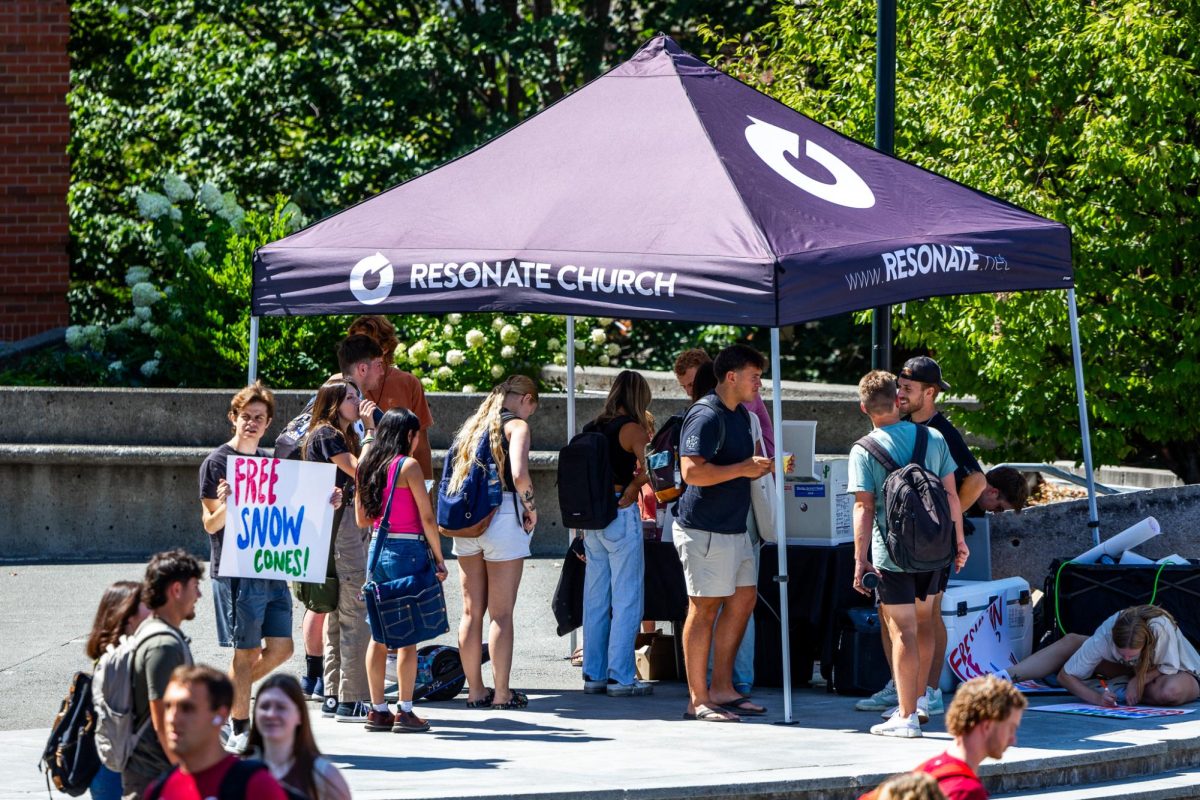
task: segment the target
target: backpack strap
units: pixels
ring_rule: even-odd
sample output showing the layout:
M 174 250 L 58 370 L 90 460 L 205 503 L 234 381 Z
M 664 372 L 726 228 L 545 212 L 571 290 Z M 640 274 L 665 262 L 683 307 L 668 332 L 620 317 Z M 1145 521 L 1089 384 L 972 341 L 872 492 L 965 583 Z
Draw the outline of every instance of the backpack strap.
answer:
M 145 800 L 159 800 L 167 782 L 174 773 L 179 769 L 179 765 L 172 765 L 170 769 L 157 778 L 147 789 L 144 795 Z
M 685 428 L 689 418 L 693 410 L 698 405 L 703 404 L 715 412 L 719 424 L 717 445 L 714 451 L 713 457 L 715 458 L 723 448 L 726 433 L 724 420 L 721 410 L 718 406 L 721 402 L 719 397 L 714 393 L 703 397 L 692 404 L 685 413 L 683 421 L 680 427 L 681 432 Z
M 921 424 L 917 424 L 916 436 L 913 453 L 909 463 L 924 467 L 929 436 L 927 427 Z
M 855 445 L 860 446 L 879 462 L 889 474 L 899 469 L 898 465 L 894 462 L 886 450 L 881 444 L 868 434 L 855 442 Z
M 237 760 L 224 775 L 218 791 L 218 800 L 246 800 L 249 796 L 247 792 L 248 784 L 253 777 L 260 772 L 267 769 L 267 765 L 263 761 L 252 759 Z
M 385 484 L 386 501 L 384 505 L 383 514 L 374 532 L 375 536 L 375 543 L 371 553 L 370 563 L 367 572 L 368 581 L 373 580 L 373 575 L 382 551 L 388 532 L 388 528 L 392 503 L 404 456 L 399 456 L 389 463 L 388 470 L 389 474 L 395 466 L 395 475 L 390 475 Z

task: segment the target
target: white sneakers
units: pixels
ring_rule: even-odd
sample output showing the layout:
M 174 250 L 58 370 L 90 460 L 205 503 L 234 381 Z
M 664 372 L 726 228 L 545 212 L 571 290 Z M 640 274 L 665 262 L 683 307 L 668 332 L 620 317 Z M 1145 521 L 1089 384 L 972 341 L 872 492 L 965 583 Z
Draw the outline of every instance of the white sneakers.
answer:
M 228 738 L 223 745 L 224 749 L 229 753 L 240 756 L 246 753 L 248 741 L 248 730 L 239 734 L 231 732 Z
M 944 714 L 945 708 L 941 690 L 927 686 L 925 694 L 917 699 L 917 714 L 921 724 L 926 724 L 931 716 Z M 899 705 L 894 705 L 881 714 L 882 719 L 888 719 L 899 710 Z
M 889 710 L 886 716 L 890 716 L 892 707 L 897 706 L 898 698 L 895 687 L 894 680 L 889 680 L 885 687 L 869 697 L 856 702 L 855 709 L 861 711 L 880 711 Z
M 870 727 L 870 733 L 876 735 L 904 738 L 922 738 L 922 733 L 917 712 L 906 717 L 897 712 L 885 721 Z

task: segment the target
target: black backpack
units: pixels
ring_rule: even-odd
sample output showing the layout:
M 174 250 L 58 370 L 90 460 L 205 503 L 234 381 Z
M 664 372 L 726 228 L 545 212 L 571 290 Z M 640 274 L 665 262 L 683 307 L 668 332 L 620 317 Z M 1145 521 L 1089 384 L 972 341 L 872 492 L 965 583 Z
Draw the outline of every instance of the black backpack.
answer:
M 561 514 L 564 527 L 570 529 L 603 530 L 617 517 L 617 499 L 613 490 L 614 480 L 611 466 L 609 436 L 592 421 L 559 452 L 557 480 Z M 622 417 L 612 422 L 627 420 L 632 418 Z
M 955 531 L 947 493 L 939 477 L 924 466 L 929 435 L 926 426 L 917 425 L 915 446 L 909 463 L 899 468 L 881 444 L 869 436 L 865 436 L 856 442 L 878 461 L 888 473 L 883 489 L 887 530 L 884 538 L 888 553 L 897 566 L 910 573 L 942 570 L 953 561 L 956 552 Z
M 71 796 L 79 796 L 87 792 L 101 765 L 94 741 L 96 718 L 91 692 L 92 678 L 90 674 L 79 672 L 72 678 L 68 692 L 55 719 L 40 761 L 42 770 L 57 790 Z

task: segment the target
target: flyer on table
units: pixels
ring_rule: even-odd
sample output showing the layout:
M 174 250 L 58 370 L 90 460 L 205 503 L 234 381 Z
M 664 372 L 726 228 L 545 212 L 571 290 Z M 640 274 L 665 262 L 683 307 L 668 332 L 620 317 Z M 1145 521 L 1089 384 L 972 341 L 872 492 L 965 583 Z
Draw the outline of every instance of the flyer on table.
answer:
M 226 477 L 231 489 L 227 502 L 226 526 L 220 562 L 222 576 L 273 579 L 319 583 L 325 580 L 334 513 L 330 500 L 334 491 L 336 468 L 333 464 L 296 461 L 241 455 L 229 455 Z

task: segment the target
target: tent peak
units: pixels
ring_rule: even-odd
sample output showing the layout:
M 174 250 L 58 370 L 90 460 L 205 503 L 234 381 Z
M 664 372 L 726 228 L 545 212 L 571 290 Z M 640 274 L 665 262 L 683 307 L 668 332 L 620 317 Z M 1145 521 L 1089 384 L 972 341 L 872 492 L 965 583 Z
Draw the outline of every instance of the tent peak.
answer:
M 659 33 L 642 46 L 631 58 L 608 73 L 606 77 L 649 77 L 714 75 L 721 74 L 700 59 L 680 47 L 676 41 L 664 33 Z

